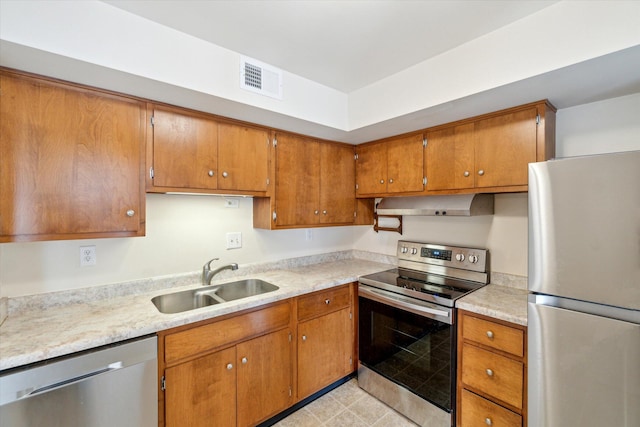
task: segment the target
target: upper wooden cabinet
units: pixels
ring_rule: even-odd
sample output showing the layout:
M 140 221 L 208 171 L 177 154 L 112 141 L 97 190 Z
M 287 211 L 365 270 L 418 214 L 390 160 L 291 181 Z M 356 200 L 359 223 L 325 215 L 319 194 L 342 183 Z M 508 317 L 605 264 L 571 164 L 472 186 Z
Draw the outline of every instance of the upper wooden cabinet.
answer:
M 147 160 L 149 168 L 147 183 L 147 191 L 154 192 L 178 191 L 230 194 L 247 194 L 264 195 L 267 190 L 269 138 L 269 131 L 260 128 L 219 120 L 209 115 L 175 108 L 154 105 L 150 107 L 152 128 L 147 146 Z
M 423 153 L 424 149 L 422 133 L 414 135 L 390 139 L 378 142 L 360 145 L 356 146 L 356 171 L 357 195 L 364 197 L 390 195 L 423 191 Z
M 12 72 L 0 69 L 0 242 L 140 236 L 145 233 L 144 149 L 146 113 L 145 103 L 139 100 L 102 91 Z
M 354 148 L 349 145 L 322 141 L 286 133 L 277 133 L 273 157 L 275 161 L 274 175 L 275 187 L 274 195 L 270 198 L 254 198 L 254 227 L 265 228 L 289 228 L 314 226 L 354 224 L 356 216 Z
M 461 192 L 478 191 L 489 192 L 526 191 L 528 182 L 528 163 L 547 160 L 555 155 L 555 110 L 546 101 L 510 109 L 478 118 L 466 120 L 428 130 L 425 154 L 425 174 L 427 178 L 426 192 Z

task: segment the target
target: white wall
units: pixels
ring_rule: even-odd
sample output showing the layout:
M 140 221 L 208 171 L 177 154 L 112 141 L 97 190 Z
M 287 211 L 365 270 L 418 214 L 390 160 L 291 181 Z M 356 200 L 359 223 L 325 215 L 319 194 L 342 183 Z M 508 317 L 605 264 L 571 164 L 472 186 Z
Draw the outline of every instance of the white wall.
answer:
M 491 270 L 518 275 L 527 275 L 527 194 L 520 193 L 496 195 L 495 215 L 470 218 L 405 217 L 403 235 L 387 232 L 376 233 L 368 226 L 312 229 L 313 240 L 305 241 L 305 229 L 274 231 L 252 229 L 252 200 L 241 197 L 239 209 L 224 208 L 222 197 L 147 194 L 147 236 L 139 238 L 20 243 L 0 244 L 0 296 L 14 296 L 54 291 L 198 270 L 205 261 L 214 256 L 220 257 L 222 262 L 246 263 L 273 260 L 353 248 L 393 255 L 398 239 L 448 243 L 489 248 L 491 255 Z M 559 157 L 640 149 L 640 94 L 636 94 L 558 111 L 557 152 Z M 79 267 L 79 246 L 96 244 L 98 265 L 94 267 Z M 243 249 L 225 250 L 225 234 L 230 231 L 242 231 Z

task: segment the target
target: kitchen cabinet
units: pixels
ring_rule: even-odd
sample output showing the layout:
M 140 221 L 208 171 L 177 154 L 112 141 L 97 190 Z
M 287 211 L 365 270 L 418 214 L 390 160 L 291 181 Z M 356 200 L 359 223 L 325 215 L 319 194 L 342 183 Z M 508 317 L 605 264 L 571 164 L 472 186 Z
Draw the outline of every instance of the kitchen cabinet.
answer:
M 271 198 L 254 198 L 254 227 L 271 229 L 286 228 L 349 225 L 360 222 L 371 223 L 372 215 L 371 209 L 367 218 L 367 207 L 373 203 L 356 204 L 355 193 L 355 171 L 353 147 L 349 145 L 318 140 L 286 133 L 277 133 L 274 145 L 274 172 L 275 189 Z M 365 214 L 359 217 L 356 213 L 362 209 Z
M 526 426 L 526 369 L 527 363 L 526 344 L 527 340 L 525 327 L 459 309 L 458 338 L 458 352 L 457 425 L 462 426 L 488 425 L 499 426 Z
M 487 192 L 526 191 L 528 183 L 528 163 L 547 160 L 555 155 L 555 110 L 546 102 L 538 102 L 434 128 L 427 130 L 427 144 L 424 156 L 427 193 L 434 191 L 443 192 Z
M 0 242 L 140 236 L 145 234 L 144 150 L 146 111 L 144 102 L 108 92 L 0 69 Z
M 264 195 L 267 191 L 268 171 L 269 130 L 223 120 L 210 115 L 166 106 L 152 105 L 149 109 L 149 114 L 152 118 L 147 147 L 147 161 L 149 165 L 149 172 L 147 180 L 147 190 L 151 192 L 198 192 L 228 194 Z
M 423 160 L 424 154 L 423 133 L 393 138 L 360 145 L 356 147 L 356 171 L 357 193 L 358 197 L 372 197 L 420 192 L 424 190 Z
M 346 285 L 299 297 L 297 307 L 298 318 L 297 349 L 297 391 L 298 401 L 303 399 L 353 372 L 355 368 L 353 361 L 355 345 L 354 340 L 353 297 L 353 285 Z
M 159 333 L 159 371 L 160 383 L 159 419 L 167 426 L 207 426 L 211 425 L 238 426 L 250 426 L 266 420 L 293 404 L 293 365 L 291 299 L 239 314 L 231 315 L 177 328 Z

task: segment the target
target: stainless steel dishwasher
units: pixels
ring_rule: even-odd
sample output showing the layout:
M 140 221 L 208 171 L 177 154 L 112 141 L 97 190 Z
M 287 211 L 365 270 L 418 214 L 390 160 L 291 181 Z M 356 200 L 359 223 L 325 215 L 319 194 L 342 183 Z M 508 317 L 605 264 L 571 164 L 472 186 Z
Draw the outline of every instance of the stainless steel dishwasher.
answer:
M 113 427 L 158 427 L 157 405 L 157 337 L 153 336 L 104 347 L 91 351 L 10 371 L 0 375 L 0 426 L 7 427 Z

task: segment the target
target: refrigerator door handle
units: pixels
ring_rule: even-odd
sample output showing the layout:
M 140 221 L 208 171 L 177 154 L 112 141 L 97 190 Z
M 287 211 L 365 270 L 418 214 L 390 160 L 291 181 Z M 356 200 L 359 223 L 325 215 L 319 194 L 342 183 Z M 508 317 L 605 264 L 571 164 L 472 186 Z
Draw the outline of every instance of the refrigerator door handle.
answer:
M 624 308 L 605 305 L 572 299 L 542 294 L 529 294 L 528 301 L 531 303 L 569 310 L 613 319 L 632 323 L 640 325 L 640 310 L 633 310 Z

